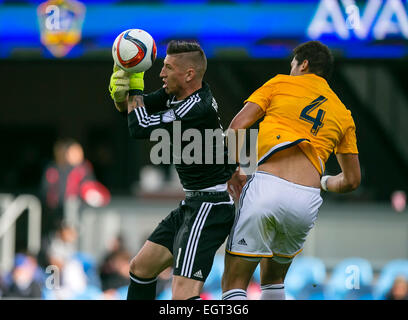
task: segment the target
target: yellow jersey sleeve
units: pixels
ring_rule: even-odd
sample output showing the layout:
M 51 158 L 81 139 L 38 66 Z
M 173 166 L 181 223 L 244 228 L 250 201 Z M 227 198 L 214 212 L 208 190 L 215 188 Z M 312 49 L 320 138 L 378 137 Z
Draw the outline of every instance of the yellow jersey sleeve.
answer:
M 350 118 L 349 125 L 346 129 L 344 135 L 339 144 L 335 147 L 334 152 L 335 154 L 339 153 L 346 154 L 358 154 L 357 144 L 356 133 L 356 129 L 355 124 L 350 114 Z
M 266 110 L 271 103 L 271 101 L 274 95 L 275 89 L 274 79 L 271 79 L 262 86 L 252 93 L 248 99 L 244 101 L 244 104 L 248 102 L 252 102 L 258 104 L 265 113 L 267 111 Z

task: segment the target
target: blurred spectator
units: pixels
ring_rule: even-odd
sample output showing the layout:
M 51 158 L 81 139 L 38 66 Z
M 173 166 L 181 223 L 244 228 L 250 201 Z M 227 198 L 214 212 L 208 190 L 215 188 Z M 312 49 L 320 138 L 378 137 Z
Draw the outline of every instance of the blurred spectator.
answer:
M 408 300 L 408 282 L 405 277 L 401 276 L 399 276 L 395 278 L 393 285 L 390 291 L 386 296 L 386 300 Z
M 54 159 L 46 168 L 43 175 L 41 183 L 41 192 L 40 196 L 43 204 L 43 218 L 42 220 L 43 224 L 42 228 L 43 234 L 47 235 L 51 232 L 54 231 L 59 221 L 63 220 L 63 200 L 62 202 L 64 185 L 63 184 L 65 172 L 65 168 L 67 167 L 65 156 L 66 148 L 66 142 L 60 140 L 55 143 L 54 148 Z
M 100 275 L 102 284 L 102 290 L 105 291 L 109 289 L 117 289 L 121 287 L 129 284 L 129 263 L 131 256 L 128 251 L 121 249 L 111 254 L 102 266 Z
M 62 269 L 66 263 L 73 258 L 76 252 L 77 231 L 73 227 L 69 225 L 64 222 L 60 222 L 60 226 L 52 239 L 49 247 L 47 252 L 49 264 L 57 266 L 60 269 Z
M 87 278 L 82 263 L 75 258 L 76 252 L 77 233 L 74 227 L 67 225 L 63 221 L 51 242 L 47 252 L 48 260 L 51 266 L 55 266 L 58 273 L 53 275 L 58 277 L 58 278 L 52 291 L 55 295 L 51 298 L 58 299 L 72 299 L 86 290 L 87 284 Z
M 41 184 L 41 191 L 40 198 L 42 202 L 43 213 L 42 222 L 42 243 L 39 258 L 40 265 L 45 268 L 49 264 L 47 260 L 47 253 L 50 242 L 56 230 L 63 220 L 66 219 L 64 209 L 67 200 L 74 198 L 79 199 L 89 205 L 97 207 L 107 205 L 110 200 L 110 192 L 103 185 L 96 181 L 91 163 L 85 159 L 83 148 L 78 142 L 73 139 L 61 139 L 56 142 L 54 146 L 54 160 L 45 168 Z
M 43 221 L 43 234 L 49 236 L 54 232 L 59 224 L 64 218 L 64 201 L 72 197 L 80 198 L 89 205 L 97 207 L 107 205 L 110 200 L 110 193 L 103 185 L 96 181 L 91 163 L 85 159 L 82 146 L 76 141 L 72 139 L 63 139 L 56 142 L 54 148 L 54 160 L 45 168 L 41 184 L 41 197 L 43 204 L 43 210 L 44 214 Z
M 131 257 L 131 255 L 126 248 L 124 242 L 123 237 L 119 236 L 114 238 L 112 242 L 108 251 L 103 259 L 99 269 L 102 290 L 104 293 L 106 299 L 114 298 L 116 294 L 116 290 L 124 286 L 129 286 L 129 264 Z
M 15 263 L 10 275 L 9 284 L 7 288 L 3 294 L 4 297 L 15 298 L 23 298 L 40 299 L 42 296 L 42 288 L 41 275 L 39 274 L 39 270 L 36 258 L 31 255 L 18 253 L 15 258 Z

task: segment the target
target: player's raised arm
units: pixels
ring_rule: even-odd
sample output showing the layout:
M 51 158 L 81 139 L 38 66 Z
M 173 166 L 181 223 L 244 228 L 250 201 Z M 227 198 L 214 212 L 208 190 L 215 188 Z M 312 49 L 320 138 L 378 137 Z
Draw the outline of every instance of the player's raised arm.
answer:
M 322 177 L 321 182 L 322 189 L 326 191 L 334 192 L 339 193 L 343 193 L 350 192 L 356 189 L 360 185 L 361 179 L 361 173 L 359 161 L 358 154 L 343 154 L 340 153 L 336 154 L 337 160 L 341 168 L 342 172 L 336 176 L 332 176 L 326 175 Z
M 242 146 L 244 140 L 243 136 L 245 132 L 238 129 L 246 129 L 253 125 L 256 121 L 263 117 L 265 113 L 263 109 L 257 104 L 252 102 L 247 102 L 237 115 L 233 119 L 230 124 L 227 133 L 227 144 L 235 144 L 237 152 L 236 153 L 236 161 L 239 162 L 238 156 Z
M 259 119 L 264 116 L 265 112 L 258 104 L 251 102 L 247 102 L 238 114 L 234 118 L 231 122 L 228 129 L 227 134 L 227 144 L 235 144 L 234 150 L 236 150 L 235 158 L 234 160 L 239 164 L 239 159 L 240 151 L 245 140 L 244 137 L 245 130 L 238 130 L 241 129 L 246 129 L 250 127 Z M 240 172 L 239 166 L 236 171 L 228 182 L 228 189 L 231 195 L 237 200 L 241 193 L 243 187 L 246 181 L 246 178 L 242 172 Z
M 234 130 L 239 129 L 245 129 L 250 127 L 251 126 L 266 113 L 264 111 L 258 104 L 251 102 L 247 102 L 241 110 L 234 118 L 231 122 L 229 128 Z

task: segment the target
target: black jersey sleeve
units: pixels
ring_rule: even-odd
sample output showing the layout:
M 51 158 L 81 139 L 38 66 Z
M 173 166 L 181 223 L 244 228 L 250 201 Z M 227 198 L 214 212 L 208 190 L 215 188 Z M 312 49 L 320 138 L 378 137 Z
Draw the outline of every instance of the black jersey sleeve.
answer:
M 150 115 L 169 109 L 168 108 L 166 103 L 169 98 L 169 96 L 162 87 L 160 89 L 151 93 L 147 94 L 143 94 L 143 99 L 147 114 Z
M 135 108 L 132 112 L 128 114 L 128 127 L 130 136 L 137 139 L 142 139 L 149 138 L 153 130 L 158 129 L 166 129 L 170 133 L 172 132 L 173 122 L 177 120 L 182 120 L 183 123 L 188 123 L 190 127 L 195 127 L 195 121 L 199 121 L 201 116 L 197 108 L 201 100 L 198 94 L 192 96 L 175 107 L 170 109 L 149 115 L 146 107 L 141 107 Z

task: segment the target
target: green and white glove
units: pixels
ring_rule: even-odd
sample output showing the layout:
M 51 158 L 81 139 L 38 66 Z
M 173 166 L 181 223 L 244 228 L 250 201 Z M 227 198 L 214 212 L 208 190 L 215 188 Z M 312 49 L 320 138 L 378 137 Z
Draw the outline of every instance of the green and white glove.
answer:
M 126 100 L 128 94 L 130 82 L 130 77 L 129 79 L 130 74 L 126 73 L 125 71 L 121 69 L 115 64 L 114 63 L 113 73 L 110 78 L 109 91 L 112 99 L 116 102 L 122 102 Z

